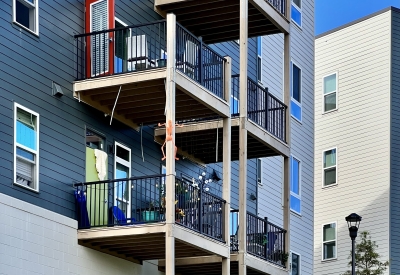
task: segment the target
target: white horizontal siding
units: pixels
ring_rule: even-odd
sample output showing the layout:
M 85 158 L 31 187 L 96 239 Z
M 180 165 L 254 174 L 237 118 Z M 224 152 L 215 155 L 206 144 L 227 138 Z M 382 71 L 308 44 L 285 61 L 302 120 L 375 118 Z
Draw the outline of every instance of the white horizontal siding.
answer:
M 389 245 L 386 225 L 389 220 L 389 202 L 390 168 L 389 163 L 390 143 L 390 12 L 386 12 L 335 32 L 316 39 L 315 46 L 315 172 L 314 188 L 315 192 L 314 243 L 314 274 L 340 274 L 346 271 L 351 245 L 345 217 L 354 211 L 363 217 L 360 230 L 368 230 L 379 246 L 378 251 L 383 259 L 389 259 Z M 338 239 L 337 244 L 337 260 L 322 262 L 322 225 L 337 220 Z M 338 110 L 323 115 L 323 76 L 338 72 Z M 323 166 L 322 152 L 337 146 L 337 186 L 322 188 Z

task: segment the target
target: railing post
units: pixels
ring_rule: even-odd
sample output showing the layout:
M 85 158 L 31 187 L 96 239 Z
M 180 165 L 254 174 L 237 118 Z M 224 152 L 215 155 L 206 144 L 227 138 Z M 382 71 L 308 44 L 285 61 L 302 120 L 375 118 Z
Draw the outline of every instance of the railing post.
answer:
M 268 127 L 269 125 L 269 121 L 268 116 L 269 112 L 268 107 L 269 109 L 269 94 L 267 86 L 265 89 L 265 99 L 266 97 L 265 104 L 265 129 L 268 131 L 270 131 Z
M 200 204 L 199 207 L 199 232 L 203 233 L 203 223 L 202 219 L 203 213 L 203 201 L 202 190 L 203 186 L 201 186 L 199 190 L 199 199 L 200 197 L 199 204 Z
M 203 76 L 204 72 L 203 55 L 203 44 L 202 37 L 199 37 L 199 51 L 198 55 L 199 69 L 199 83 L 204 86 L 205 86 L 203 81 L 204 75 Z
M 268 249 L 269 245 L 268 240 L 269 242 L 268 235 L 268 221 L 267 217 L 264 217 L 264 235 L 265 233 L 264 237 L 266 238 L 266 242 L 264 246 L 264 255 L 265 259 L 268 259 Z

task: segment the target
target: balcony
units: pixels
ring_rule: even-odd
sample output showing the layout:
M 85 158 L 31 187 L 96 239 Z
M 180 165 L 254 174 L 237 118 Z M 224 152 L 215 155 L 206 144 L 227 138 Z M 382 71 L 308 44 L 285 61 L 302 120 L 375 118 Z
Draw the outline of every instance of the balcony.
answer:
M 281 155 L 285 156 L 289 156 L 289 148 L 286 143 L 286 118 L 287 106 L 261 86 L 252 80 L 248 78 L 247 87 L 248 91 L 247 98 L 247 119 L 246 127 L 248 131 L 247 153 L 249 159 Z M 178 153 L 194 160 L 200 163 L 213 163 L 222 161 L 222 122 L 220 118 L 205 118 L 201 120 L 187 122 L 181 127 L 176 129 L 176 143 L 178 147 Z M 239 76 L 235 74 L 232 78 L 232 83 L 230 109 L 232 119 L 231 150 L 231 154 L 232 160 L 239 160 L 239 154 Z M 155 133 L 156 141 L 163 142 L 165 135 L 165 128 L 156 128 Z
M 166 65 L 169 53 L 176 52 L 173 65 L 176 87 L 176 120 L 183 120 L 194 119 L 206 116 L 229 116 L 229 104 L 223 99 L 225 59 L 216 53 L 201 40 L 197 38 L 180 25 L 176 24 L 174 30 L 175 35 L 167 38 L 167 25 L 175 23 L 162 20 L 156 22 L 77 35 L 75 36 L 76 58 L 76 80 L 73 85 L 74 97 L 136 129 L 141 125 L 150 125 L 165 121 L 166 90 L 165 85 L 167 74 L 167 69 Z M 167 39 L 174 39 L 172 45 L 176 45 L 174 49 L 167 51 Z
M 166 230 L 165 215 L 166 206 L 165 195 L 165 175 L 154 175 L 156 176 L 137 177 L 76 184 L 75 196 L 77 201 L 78 239 L 79 244 L 138 264 L 145 260 L 165 259 L 165 234 Z M 218 197 L 182 179 L 177 178 L 175 190 L 176 199 L 175 206 L 176 220 L 174 225 L 175 245 L 176 258 L 195 257 L 218 255 L 227 258 L 228 248 L 222 239 L 224 214 L 223 212 L 225 201 Z
M 177 17 L 177 21 L 195 35 L 203 38 L 203 41 L 209 44 L 239 39 L 240 22 L 239 18 L 240 14 L 240 0 L 204 0 L 200 1 L 182 0 L 155 0 L 155 10 L 165 17 L 167 13 L 174 13 Z M 287 0 L 248 0 L 248 36 L 253 37 L 279 33 L 289 33 L 289 21 L 287 18 Z
M 246 249 L 247 274 L 254 275 L 268 274 L 281 275 L 287 275 L 288 273 L 285 266 L 288 259 L 288 255 L 285 249 L 285 240 L 286 230 L 275 225 L 267 220 L 267 218 L 261 218 L 247 212 Z M 176 272 L 180 274 L 201 275 L 201 274 L 218 275 L 222 273 L 221 257 L 215 256 L 207 256 L 203 257 L 176 259 Z M 231 254 L 230 258 L 231 264 L 230 268 L 231 270 L 230 274 L 238 274 L 238 259 L 239 243 L 238 230 L 239 226 L 238 221 L 238 210 L 231 210 L 230 219 L 230 247 Z M 159 270 L 162 271 L 166 261 L 159 260 Z

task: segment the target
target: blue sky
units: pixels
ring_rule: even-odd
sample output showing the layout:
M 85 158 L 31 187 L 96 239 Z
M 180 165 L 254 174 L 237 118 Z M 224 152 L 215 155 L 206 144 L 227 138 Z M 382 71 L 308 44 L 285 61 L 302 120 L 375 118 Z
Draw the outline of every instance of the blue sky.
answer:
M 400 0 L 315 0 L 315 35 L 317 35 L 355 20 L 390 6 L 400 8 Z

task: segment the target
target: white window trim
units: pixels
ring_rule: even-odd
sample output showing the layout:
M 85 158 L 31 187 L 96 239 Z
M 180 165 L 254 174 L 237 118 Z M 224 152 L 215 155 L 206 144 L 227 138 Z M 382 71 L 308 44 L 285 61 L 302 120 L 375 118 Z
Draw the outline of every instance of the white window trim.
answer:
M 290 93 L 291 99 L 294 103 L 300 107 L 301 113 L 301 118 L 300 120 L 291 114 L 291 117 L 295 119 L 297 121 L 301 123 L 302 123 L 303 113 L 302 114 L 303 90 L 303 85 L 302 81 L 303 77 L 303 70 L 301 66 L 299 66 L 292 58 L 291 62 L 291 66 L 290 71 L 291 71 L 290 80 L 291 89 Z M 293 65 L 294 65 L 300 69 L 300 102 L 293 98 Z
M 337 147 L 333 147 L 322 151 L 322 188 L 328 188 L 339 185 L 338 184 L 338 149 Z M 332 150 L 336 150 L 336 154 L 335 159 L 336 157 L 336 163 L 335 165 L 336 169 L 335 174 L 336 172 L 336 183 L 325 186 L 325 169 L 328 169 L 326 168 L 324 168 L 324 156 L 325 152 L 329 151 Z M 332 166 L 328 168 L 332 168 L 334 166 Z
M 299 259 L 298 274 L 301 274 L 301 254 L 296 252 L 292 250 L 290 252 L 290 275 L 292 274 L 292 254 L 294 254 L 298 255 Z
M 338 72 L 334 72 L 323 76 L 322 81 L 322 114 L 326 114 L 332 112 L 337 111 L 339 107 L 338 106 Z M 324 79 L 329 76 L 336 74 L 336 90 L 332 92 L 325 94 L 324 93 Z M 325 96 L 332 94 L 335 93 L 336 93 L 336 108 L 331 110 L 327 111 L 324 110 L 325 106 Z
M 14 103 L 14 170 L 13 177 L 14 184 L 32 191 L 39 192 L 39 132 L 40 134 L 39 127 L 40 125 L 39 114 L 15 102 Z M 32 150 L 32 149 L 25 146 L 17 143 L 17 125 L 16 127 L 17 119 L 17 110 L 18 108 L 27 112 L 35 116 L 36 116 L 36 131 L 37 135 L 36 140 L 36 150 Z M 17 147 L 25 150 L 30 152 L 35 155 L 35 167 L 34 184 L 34 188 L 17 183 L 16 176 L 17 168 L 16 170 L 17 154 Z
M 263 168 L 263 159 L 261 158 L 257 158 L 257 182 L 259 186 L 263 186 L 263 176 L 262 172 Z M 261 170 L 261 174 L 260 181 L 258 179 L 259 168 Z M 258 167 L 258 163 L 260 160 L 260 167 Z
M 35 0 L 33 4 L 26 0 L 21 0 L 19 1 L 25 3 L 25 5 L 30 6 L 35 9 L 35 28 L 36 29 L 32 30 L 24 26 L 18 22 L 16 20 L 16 2 L 20 0 L 13 0 L 13 23 L 17 25 L 18 25 L 18 27 L 22 28 L 37 36 L 39 36 L 39 0 Z
M 258 75 L 257 76 L 258 83 L 262 85 L 263 87 L 263 74 L 262 70 L 263 66 L 263 57 L 262 59 L 263 51 L 263 41 L 262 36 L 259 36 L 258 35 L 257 40 L 260 39 L 260 53 L 262 54 L 258 54 L 258 40 L 257 43 L 257 74 L 258 74 L 258 70 L 260 70 L 260 79 L 258 79 Z M 259 58 L 261 62 L 260 63 L 260 67 L 259 69 L 258 62 L 258 58 Z
M 131 162 L 132 162 L 131 149 L 128 147 L 116 141 L 115 140 L 114 149 L 114 179 L 116 179 L 117 162 L 129 168 L 129 172 L 128 177 L 129 179 L 131 176 L 131 169 L 132 171 Z M 117 146 L 122 148 L 128 151 L 129 153 L 129 161 L 125 161 L 127 160 L 117 157 Z M 116 191 L 115 193 L 114 202 L 115 204 L 117 200 L 119 200 L 125 203 L 127 202 L 123 197 L 118 199 Z M 129 191 L 128 207 L 131 207 L 132 202 L 131 193 Z M 128 211 L 127 216 L 127 218 L 130 218 L 130 211 Z M 130 189 L 131 185 L 131 182 L 129 181 L 130 182 L 129 187 Z M 113 187 L 116 188 L 118 187 Z
M 294 0 L 291 0 L 291 4 L 294 8 L 300 12 L 301 18 L 301 25 L 299 25 L 296 21 L 292 19 L 292 17 L 290 18 L 291 20 L 295 25 L 296 26 L 300 28 L 301 30 L 302 28 L 302 24 L 303 20 L 302 15 L 302 8 L 297 6 L 293 1 Z M 299 1 L 303 2 L 302 0 Z
M 323 262 L 326 261 L 337 260 L 337 249 L 338 248 L 337 237 L 338 226 L 337 221 L 332 221 L 334 222 L 330 222 L 322 224 L 321 228 L 322 232 L 321 238 L 322 244 L 321 254 L 321 258 Z M 327 259 L 324 259 L 324 239 L 323 241 L 324 233 L 324 225 L 328 225 L 326 224 L 335 224 L 335 255 L 336 257 Z
M 302 206 L 301 207 L 302 201 L 302 197 L 301 199 L 302 191 L 302 162 L 300 159 L 293 155 L 291 155 L 290 160 L 291 161 L 290 166 L 291 173 L 290 174 L 290 184 L 292 180 L 293 170 L 292 171 L 293 167 L 292 163 L 294 161 L 291 159 L 296 159 L 299 163 L 299 194 L 292 193 L 291 189 L 290 192 L 291 197 L 292 195 L 300 200 L 300 212 L 295 211 L 297 210 L 292 209 L 290 205 L 290 200 L 289 203 L 289 207 L 291 212 L 301 216 L 301 212 Z

